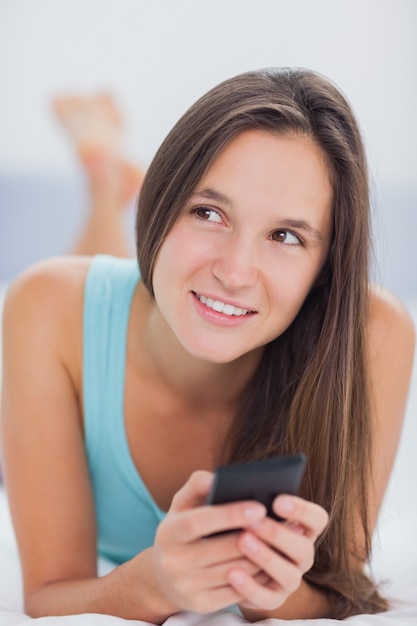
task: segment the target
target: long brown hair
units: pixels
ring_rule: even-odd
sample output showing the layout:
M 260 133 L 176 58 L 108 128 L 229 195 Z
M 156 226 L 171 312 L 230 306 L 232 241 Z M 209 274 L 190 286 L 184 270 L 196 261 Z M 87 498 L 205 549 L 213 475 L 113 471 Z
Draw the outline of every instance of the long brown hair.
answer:
M 328 590 L 334 597 L 333 617 L 342 618 L 358 613 L 374 613 L 387 609 L 387 603 L 379 594 L 375 585 L 358 564 L 369 559 L 371 544 L 367 513 L 371 471 L 371 432 L 365 332 L 368 309 L 368 273 L 370 241 L 370 214 L 366 159 L 359 129 L 347 100 L 332 83 L 317 73 L 299 68 L 271 68 L 243 74 L 221 83 L 196 102 L 176 124 L 159 149 L 147 173 L 140 195 L 137 218 L 137 251 L 143 282 L 152 294 L 152 274 L 158 251 L 196 186 L 219 153 L 233 137 L 247 129 L 261 129 L 276 133 L 308 136 L 319 146 L 326 160 L 333 191 L 333 237 L 327 261 L 319 279 L 309 294 L 295 320 L 283 334 L 266 346 L 261 363 L 242 399 L 229 439 L 232 443 L 227 461 L 234 462 L 302 451 L 309 459 L 301 495 L 320 504 L 330 513 L 330 523 L 317 545 L 315 564 L 305 577 L 309 583 Z

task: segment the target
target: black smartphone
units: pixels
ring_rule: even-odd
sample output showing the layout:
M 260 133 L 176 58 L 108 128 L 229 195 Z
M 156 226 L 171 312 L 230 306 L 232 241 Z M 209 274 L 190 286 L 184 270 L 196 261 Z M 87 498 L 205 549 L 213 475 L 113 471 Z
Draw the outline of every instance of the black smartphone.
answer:
M 216 505 L 245 500 L 255 500 L 264 504 L 267 509 L 267 515 L 277 520 L 282 521 L 273 511 L 272 504 L 276 496 L 282 493 L 297 495 L 306 465 L 306 459 L 303 454 L 295 455 L 270 458 L 263 460 L 219 467 L 215 472 L 215 477 L 209 494 L 206 503 Z

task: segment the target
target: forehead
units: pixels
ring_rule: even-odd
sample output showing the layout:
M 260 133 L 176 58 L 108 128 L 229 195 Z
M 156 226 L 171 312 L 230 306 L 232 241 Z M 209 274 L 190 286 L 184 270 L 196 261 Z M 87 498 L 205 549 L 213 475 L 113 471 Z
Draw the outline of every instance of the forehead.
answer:
M 308 135 L 280 134 L 257 129 L 244 131 L 233 138 L 216 157 L 195 188 L 195 194 L 207 187 L 212 187 L 228 196 L 257 193 L 260 200 L 269 196 L 275 201 L 280 198 L 284 204 L 286 199 L 303 204 L 328 204 L 333 196 L 326 156 Z

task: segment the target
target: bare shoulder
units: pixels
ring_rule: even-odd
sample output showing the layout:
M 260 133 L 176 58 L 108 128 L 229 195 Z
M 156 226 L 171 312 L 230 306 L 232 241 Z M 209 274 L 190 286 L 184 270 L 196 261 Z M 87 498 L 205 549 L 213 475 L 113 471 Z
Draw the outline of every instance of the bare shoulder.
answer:
M 30 319 L 32 324 L 39 324 L 48 326 L 50 331 L 64 313 L 66 323 L 82 305 L 84 282 L 91 260 L 87 257 L 57 257 L 36 263 L 25 270 L 13 281 L 6 294 L 4 309 L 5 320 L 15 325 L 24 319 Z
M 83 297 L 85 278 L 91 261 L 90 257 L 57 257 L 36 263 L 21 273 L 11 284 L 6 295 L 3 314 L 3 327 L 5 352 L 10 345 L 15 355 L 18 347 L 25 350 L 26 355 L 43 347 L 43 351 L 54 350 L 67 362 L 68 368 L 76 376 L 81 349 Z
M 50 303 L 56 300 L 57 304 L 65 294 L 72 297 L 78 293 L 81 294 L 87 271 L 91 261 L 90 257 L 63 256 L 48 259 L 35 263 L 20 273 L 12 283 L 7 293 L 5 304 L 9 306 L 14 306 L 17 300 L 22 304 L 30 304 L 32 299 L 40 297 L 48 298 Z
M 415 339 L 415 328 L 410 314 L 403 302 L 387 290 L 377 286 L 372 286 L 370 290 L 370 299 L 368 325 L 368 335 L 369 347 L 371 355 L 390 351 L 401 352 L 403 358 L 408 360 L 413 358 Z
M 405 406 L 411 375 L 414 355 L 415 341 L 415 330 L 411 316 L 403 303 L 390 292 L 379 287 L 373 287 L 370 294 L 370 300 L 368 326 L 368 352 L 371 382 L 374 389 L 374 393 L 386 403 L 388 399 L 392 402 L 397 398 L 401 407 Z

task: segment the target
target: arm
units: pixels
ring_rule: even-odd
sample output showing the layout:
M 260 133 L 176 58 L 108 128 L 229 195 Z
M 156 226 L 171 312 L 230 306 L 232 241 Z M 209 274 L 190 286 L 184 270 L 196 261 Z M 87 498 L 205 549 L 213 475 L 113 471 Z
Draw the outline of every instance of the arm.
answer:
M 39 588 L 60 578 L 64 570 L 66 578 L 90 578 L 96 575 L 95 533 L 94 512 L 83 448 L 80 406 L 80 383 L 75 364 L 81 349 L 81 336 L 77 329 L 81 314 L 81 298 L 76 299 L 77 283 L 81 286 L 83 269 L 78 262 L 63 270 L 65 261 L 56 266 L 42 264 L 41 269 L 32 270 L 20 277 L 9 290 L 4 307 L 4 359 L 2 401 L 2 434 L 8 495 L 22 563 L 26 608 L 35 615 L 38 611 L 35 599 Z
M 223 529 L 245 526 L 265 516 L 265 508 L 254 502 L 255 516 L 248 516 L 245 502 L 223 507 L 201 507 L 211 483 L 212 475 L 206 472 L 194 475 L 174 499 L 172 509 L 158 530 L 155 546 L 146 550 L 102 578 L 97 578 L 95 512 L 84 448 L 81 413 L 82 313 L 83 287 L 89 260 L 78 258 L 44 263 L 27 272 L 14 283 L 7 296 L 4 313 L 4 372 L 2 402 L 2 431 L 7 487 L 22 565 L 26 611 L 33 616 L 72 614 L 97 612 L 160 623 L 183 608 L 204 611 L 216 610 L 240 600 L 241 596 L 227 584 L 226 576 L 232 562 L 254 574 L 258 569 L 242 557 L 233 534 L 206 540 L 204 536 Z
M 369 516 L 370 532 L 374 529 L 397 451 L 405 411 L 412 366 L 415 339 L 413 325 L 407 312 L 398 300 L 386 292 L 377 289 L 371 293 L 368 329 L 368 352 L 373 430 L 373 457 Z M 244 597 L 251 599 L 252 606 L 244 601 L 241 605 L 242 611 L 247 618 L 257 620 L 272 617 L 287 619 L 323 617 L 331 614 L 331 598 L 326 596 L 325 592 L 311 586 L 300 577 L 308 568 L 309 544 L 302 547 L 300 538 L 279 536 L 272 528 L 266 528 L 270 521 L 265 520 L 255 534 L 267 544 L 272 545 L 289 556 L 298 569 L 289 568 L 282 558 L 274 555 L 259 541 L 257 552 L 252 557 L 261 569 L 267 571 L 270 577 L 266 587 L 262 588 L 263 580 L 258 585 L 256 580 L 246 575 L 236 579 L 240 584 L 235 586 Z M 289 516 L 282 511 L 283 517 L 299 522 L 306 528 L 309 536 L 313 512 L 298 510 Z M 250 551 L 242 544 L 242 552 L 250 558 Z M 268 604 L 275 602 L 275 608 L 268 609 Z M 305 505 L 296 501 L 297 507 Z M 362 568 L 363 564 L 358 562 L 358 567 Z
M 81 413 L 81 367 L 82 291 L 88 263 L 85 259 L 63 260 L 45 263 L 21 276 L 11 288 L 6 299 L 4 313 L 4 372 L 2 396 L 2 436 L 4 448 L 5 474 L 11 511 L 22 564 L 26 612 L 33 616 L 90 612 L 114 613 L 128 617 L 136 616 L 139 604 L 143 601 L 145 616 L 149 602 L 143 597 L 144 589 L 138 582 L 140 568 L 122 568 L 104 578 L 97 578 L 95 519 L 93 501 L 84 449 Z

